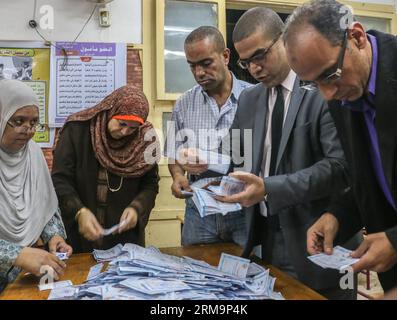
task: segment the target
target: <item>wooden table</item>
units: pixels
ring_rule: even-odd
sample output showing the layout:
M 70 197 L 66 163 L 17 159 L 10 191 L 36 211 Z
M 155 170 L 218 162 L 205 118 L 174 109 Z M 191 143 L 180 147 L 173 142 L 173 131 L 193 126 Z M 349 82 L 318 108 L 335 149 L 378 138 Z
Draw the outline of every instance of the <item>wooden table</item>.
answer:
M 167 248 L 159 249 L 164 253 L 179 256 L 188 256 L 196 259 L 203 260 L 213 265 L 218 265 L 219 259 L 222 252 L 240 256 L 242 250 L 237 246 L 233 244 L 215 244 L 213 245 L 202 245 L 186 247 Z M 39 291 L 38 287 L 39 279 L 31 275 L 26 276 L 20 275 L 11 285 L 10 283 L 1 295 L 0 293 L 0 300 L 42 300 L 47 299 L 50 291 Z M 272 266 L 265 266 L 269 268 L 271 275 L 277 278 L 275 286 L 275 291 L 281 292 L 286 299 L 309 300 L 307 299 L 322 300 L 325 298 L 311 289 Z M 59 280 L 71 280 L 75 286 L 82 283 L 86 280 L 90 268 L 97 263 L 90 254 L 78 254 L 73 256 L 67 261 L 67 267 L 64 276 Z M 253 259 L 258 263 L 263 265 L 259 259 Z

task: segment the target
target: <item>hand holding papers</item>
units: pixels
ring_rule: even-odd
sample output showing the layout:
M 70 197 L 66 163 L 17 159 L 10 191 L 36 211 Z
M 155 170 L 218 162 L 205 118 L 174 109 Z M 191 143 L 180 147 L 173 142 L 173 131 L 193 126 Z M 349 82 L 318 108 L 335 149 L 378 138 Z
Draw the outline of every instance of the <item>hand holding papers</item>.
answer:
M 323 268 L 328 268 L 340 270 L 343 270 L 359 261 L 359 259 L 355 259 L 351 257 L 352 251 L 339 246 L 336 246 L 334 249 L 332 254 L 330 255 L 323 253 L 318 254 L 314 255 L 308 257 L 309 260 Z
M 117 224 L 112 227 L 108 229 L 104 229 L 103 234 L 103 236 L 107 236 L 113 233 L 123 226 L 125 224 L 125 220 L 124 219 L 121 223 Z
M 225 196 L 217 196 L 216 199 L 222 202 L 229 203 L 238 203 L 245 207 L 249 207 L 263 201 L 266 194 L 265 189 L 264 181 L 262 178 L 248 172 L 236 171 L 237 172 L 230 173 L 229 177 L 235 178 L 246 184 L 242 192 L 236 194 Z
M 230 177 L 224 176 L 221 181 L 219 186 L 209 185 L 207 190 L 195 186 L 199 184 L 195 183 L 191 186 L 194 192 L 192 199 L 197 208 L 199 212 L 201 217 L 213 214 L 221 213 L 225 215 L 230 212 L 241 210 L 241 205 L 237 203 L 224 203 L 219 201 L 214 198 L 217 194 L 222 195 L 229 195 L 244 189 L 244 183 Z

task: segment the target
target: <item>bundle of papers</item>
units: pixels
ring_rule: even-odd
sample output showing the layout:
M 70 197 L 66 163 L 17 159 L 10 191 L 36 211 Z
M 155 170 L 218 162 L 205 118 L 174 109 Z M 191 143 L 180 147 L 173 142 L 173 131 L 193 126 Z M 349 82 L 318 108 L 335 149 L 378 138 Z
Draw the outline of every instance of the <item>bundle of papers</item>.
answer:
M 340 270 L 343 270 L 359 261 L 359 259 L 352 258 L 351 255 L 352 251 L 339 246 L 337 246 L 333 249 L 333 253 L 330 255 L 323 253 L 318 254 L 314 255 L 308 257 L 309 260 L 323 268 L 328 268 Z
M 268 270 L 246 259 L 226 254 L 223 254 L 218 267 L 212 266 L 205 262 L 187 257 L 178 257 L 161 253 L 157 248 L 152 247 L 144 248 L 134 244 L 127 244 L 122 247 L 120 254 L 111 261 L 107 270 L 101 273 L 96 272 L 83 285 L 55 288 L 48 299 L 112 300 L 116 299 L 137 300 L 147 299 L 154 300 L 178 300 L 187 299 L 191 300 L 260 299 L 283 299 L 282 294 L 274 292 L 275 278 L 271 277 Z M 101 252 L 101 257 L 114 255 L 116 251 L 112 248 L 109 253 Z M 99 266 L 94 269 L 99 271 Z
M 245 187 L 245 183 L 240 180 L 237 179 L 229 176 L 223 176 L 222 178 L 219 186 L 217 186 L 211 185 L 207 188 L 215 194 L 221 196 L 228 196 L 240 193 L 240 192 L 244 191 Z
M 193 192 L 193 197 L 192 199 L 199 212 L 201 217 L 219 213 L 226 215 L 227 213 L 237 211 L 243 209 L 239 203 L 227 203 L 219 201 L 214 198 L 215 195 L 224 196 L 231 195 L 242 192 L 245 188 L 245 184 L 241 181 L 236 179 L 229 176 L 223 176 L 220 181 L 219 186 L 212 185 L 208 186 L 208 190 L 202 189 L 203 185 L 200 182 L 200 188 L 196 182 L 191 185 Z M 218 179 L 213 181 L 220 180 Z
M 202 218 L 209 215 L 221 213 L 222 215 L 226 215 L 227 213 L 237 211 L 243 209 L 239 203 L 227 203 L 219 201 L 213 198 L 214 194 L 210 191 L 203 189 L 192 187 L 193 191 L 193 195 L 192 199 L 199 213 Z

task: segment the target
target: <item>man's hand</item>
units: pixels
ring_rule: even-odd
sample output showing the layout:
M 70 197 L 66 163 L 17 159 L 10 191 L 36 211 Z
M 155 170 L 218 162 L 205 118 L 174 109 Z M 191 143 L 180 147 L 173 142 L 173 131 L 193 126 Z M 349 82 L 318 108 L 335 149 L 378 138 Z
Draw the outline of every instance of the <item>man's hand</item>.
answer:
M 220 201 L 224 202 L 233 203 L 240 203 L 244 207 L 249 207 L 264 200 L 265 194 L 265 187 L 263 179 L 253 174 L 241 171 L 228 174 L 232 177 L 242 181 L 245 183 L 245 190 L 239 193 L 229 196 L 216 196 L 215 198 Z
M 352 258 L 361 258 L 356 264 L 352 265 L 353 271 L 358 272 L 364 269 L 368 269 L 377 272 L 384 272 L 390 269 L 393 265 L 397 263 L 397 253 L 384 232 L 379 232 L 381 233 L 376 233 L 365 236 L 364 240 L 361 244 L 352 254 Z
M 338 221 L 335 216 L 331 213 L 326 212 L 307 230 L 307 252 L 311 255 L 317 254 L 323 252 L 327 254 L 332 254 L 333 250 L 333 242 L 337 234 L 339 227 Z
M 69 258 L 72 254 L 73 250 L 71 246 L 66 243 L 64 239 L 60 236 L 59 235 L 55 235 L 50 239 L 48 243 L 49 249 L 50 252 L 54 254 L 57 252 L 59 252 L 66 253 Z
M 186 197 L 181 192 L 182 190 L 192 192 L 192 190 L 190 187 L 188 179 L 183 175 L 179 174 L 175 174 L 173 178 L 173 182 L 171 188 L 172 193 L 176 198 L 185 199 Z
M 190 174 L 197 175 L 198 175 L 207 171 L 208 169 L 208 165 L 205 161 L 204 159 L 199 158 L 199 150 L 194 148 L 185 148 L 180 150 L 178 162 L 184 170 Z
M 83 235 L 83 237 L 90 241 L 95 241 L 99 239 L 103 236 L 104 231 L 102 227 L 97 220 L 94 214 L 87 208 L 82 208 L 81 211 L 80 215 L 78 217 L 79 232 Z
M 120 225 L 123 221 L 124 222 L 122 226 L 120 227 L 119 228 L 117 232 L 120 234 L 136 227 L 138 220 L 138 214 L 135 209 L 131 207 L 127 207 L 124 211 L 120 220 Z

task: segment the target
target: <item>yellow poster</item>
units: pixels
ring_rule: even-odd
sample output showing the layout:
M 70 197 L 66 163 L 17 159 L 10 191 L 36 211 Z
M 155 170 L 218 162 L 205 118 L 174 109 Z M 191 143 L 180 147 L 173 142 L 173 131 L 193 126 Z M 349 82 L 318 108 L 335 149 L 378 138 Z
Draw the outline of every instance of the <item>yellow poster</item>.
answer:
M 49 83 L 50 83 L 50 48 L 25 48 L 21 47 L 15 48 L 7 46 L 8 47 L 0 47 L 0 79 L 15 79 L 23 81 L 30 85 L 37 95 L 39 102 L 40 123 L 45 124 L 49 124 L 48 117 Z M 43 147 L 51 147 L 53 143 L 53 130 L 48 128 L 44 130 L 36 133 L 33 139 Z

